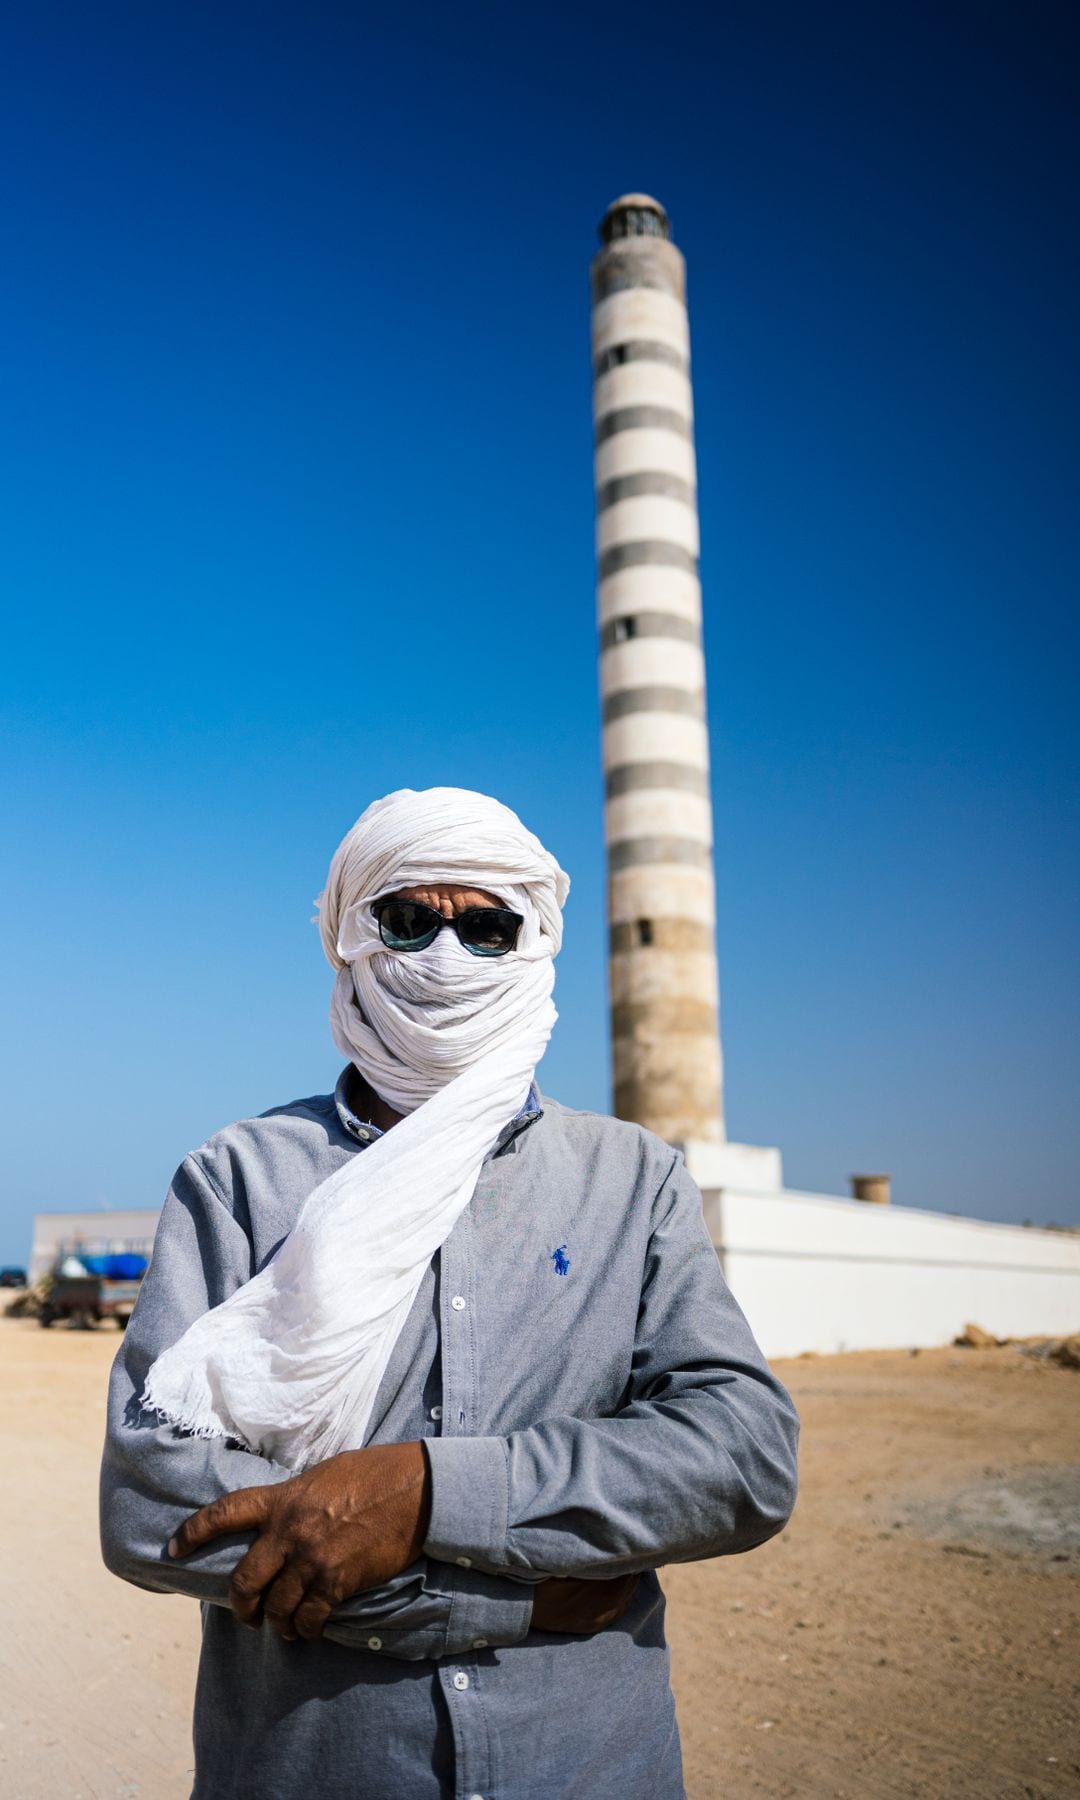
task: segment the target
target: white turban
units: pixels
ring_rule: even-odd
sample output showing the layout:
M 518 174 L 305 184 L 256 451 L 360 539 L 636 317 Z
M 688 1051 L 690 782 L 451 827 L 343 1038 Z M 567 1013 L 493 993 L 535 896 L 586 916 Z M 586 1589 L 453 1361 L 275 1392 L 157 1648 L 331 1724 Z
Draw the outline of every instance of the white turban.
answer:
M 557 1015 L 551 997 L 568 877 L 510 810 L 488 797 L 458 788 L 397 792 L 367 809 L 336 851 L 318 913 L 324 948 L 338 973 L 330 1012 L 334 1039 L 386 1101 L 407 1116 L 365 1150 L 357 1151 L 304 1201 L 292 1231 L 270 1263 L 247 1284 L 197 1321 L 151 1368 L 142 1403 L 184 1431 L 225 1436 L 298 1469 L 362 1444 L 383 1373 L 428 1266 L 472 1196 L 482 1162 L 524 1101 Z M 492 893 L 525 918 L 516 948 L 502 957 L 474 957 L 447 928 L 423 951 L 389 952 L 380 941 L 370 902 L 399 888 L 447 882 Z
M 485 795 L 461 789 L 439 788 L 418 792 L 404 789 L 370 805 L 336 850 L 319 904 L 319 924 L 326 955 L 338 973 L 330 1010 L 334 1041 L 384 1099 L 400 1112 L 410 1112 L 487 1053 L 504 1050 L 520 1037 L 524 1026 L 556 1017 L 549 1003 L 569 881 L 558 864 L 508 807 Z M 469 953 L 451 930 L 443 930 L 424 952 L 398 953 L 384 949 L 370 903 L 399 888 L 451 882 L 491 893 L 524 918 L 516 949 L 502 958 L 480 958 Z

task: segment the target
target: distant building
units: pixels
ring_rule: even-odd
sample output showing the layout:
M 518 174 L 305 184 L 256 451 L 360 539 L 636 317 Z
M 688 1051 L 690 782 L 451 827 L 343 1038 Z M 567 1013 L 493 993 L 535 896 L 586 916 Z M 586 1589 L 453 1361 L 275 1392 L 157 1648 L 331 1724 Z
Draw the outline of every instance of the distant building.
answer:
M 61 1250 L 84 1251 L 92 1256 L 131 1251 L 149 1257 L 160 1213 L 160 1208 L 145 1209 L 80 1211 L 39 1213 L 34 1216 L 32 1248 L 28 1272 L 31 1283 L 52 1269 Z

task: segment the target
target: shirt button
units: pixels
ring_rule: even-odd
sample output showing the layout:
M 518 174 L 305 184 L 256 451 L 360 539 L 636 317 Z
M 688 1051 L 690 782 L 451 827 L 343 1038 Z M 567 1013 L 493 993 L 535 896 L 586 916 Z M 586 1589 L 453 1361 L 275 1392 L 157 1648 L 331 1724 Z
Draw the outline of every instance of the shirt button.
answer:
M 466 1556 L 458 1556 L 456 1560 L 457 1565 L 465 1569 L 472 1567 L 472 1559 Z
M 452 1678 L 452 1684 L 455 1689 L 459 1691 L 463 1691 L 467 1690 L 470 1684 L 468 1675 L 462 1671 L 457 1671 Z
M 432 1420 L 440 1420 L 443 1415 L 443 1409 L 441 1405 L 435 1405 L 430 1410 L 430 1416 Z
M 382 1639 L 376 1635 L 368 1638 L 368 1648 L 374 1651 L 380 1650 L 382 1646 Z
M 485 1638 L 479 1638 L 473 1640 L 472 1647 L 478 1651 L 487 1647 L 489 1641 Z
M 468 1800 L 484 1800 L 484 1796 L 478 1793 L 468 1796 Z
M 465 1309 L 466 1305 L 466 1299 L 459 1295 L 455 1295 L 451 1300 L 451 1305 L 452 1309 L 459 1312 Z

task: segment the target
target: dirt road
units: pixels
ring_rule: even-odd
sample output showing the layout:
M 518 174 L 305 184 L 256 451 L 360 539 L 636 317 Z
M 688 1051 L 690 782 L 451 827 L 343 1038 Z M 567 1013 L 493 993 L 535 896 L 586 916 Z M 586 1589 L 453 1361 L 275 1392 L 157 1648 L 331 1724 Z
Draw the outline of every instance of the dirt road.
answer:
M 793 1523 L 779 1539 L 750 1556 L 668 1570 L 670 1633 L 691 1800 L 797 1797 L 801 1800 L 1035 1800 L 1078 1793 L 1080 1770 L 1080 1375 L 1006 1350 L 863 1354 L 779 1365 L 804 1419 L 803 1494 Z M 197 1645 L 197 1609 L 189 1601 L 145 1595 L 111 1578 L 98 1563 L 95 1491 L 105 1379 L 118 1336 L 108 1328 L 89 1334 L 0 1319 L 0 1417 L 7 1457 L 0 1507 L 5 1574 L 5 1629 L 0 1638 L 0 1792 L 6 1800 L 182 1800 L 190 1788 L 189 1710 Z

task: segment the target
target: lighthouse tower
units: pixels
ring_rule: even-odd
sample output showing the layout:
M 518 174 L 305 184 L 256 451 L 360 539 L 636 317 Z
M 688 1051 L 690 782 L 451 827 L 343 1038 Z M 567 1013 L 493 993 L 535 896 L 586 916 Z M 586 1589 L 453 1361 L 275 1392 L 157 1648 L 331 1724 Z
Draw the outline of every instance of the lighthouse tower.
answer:
M 647 195 L 629 194 L 612 203 L 600 227 L 602 245 L 591 269 L 599 619 L 609 894 L 614 1110 L 674 1142 L 724 1139 L 711 811 L 699 568 L 699 541 L 684 265 L 662 206 Z
M 609 893 L 611 1019 L 615 1112 L 684 1147 L 688 1167 L 703 1187 L 777 1191 L 783 1183 L 779 1150 L 727 1142 L 724 1125 L 715 924 L 715 891 L 703 648 L 696 477 L 684 259 L 672 241 L 666 210 L 647 194 L 628 194 L 611 204 L 600 227 L 602 246 L 591 266 L 599 627 Z

